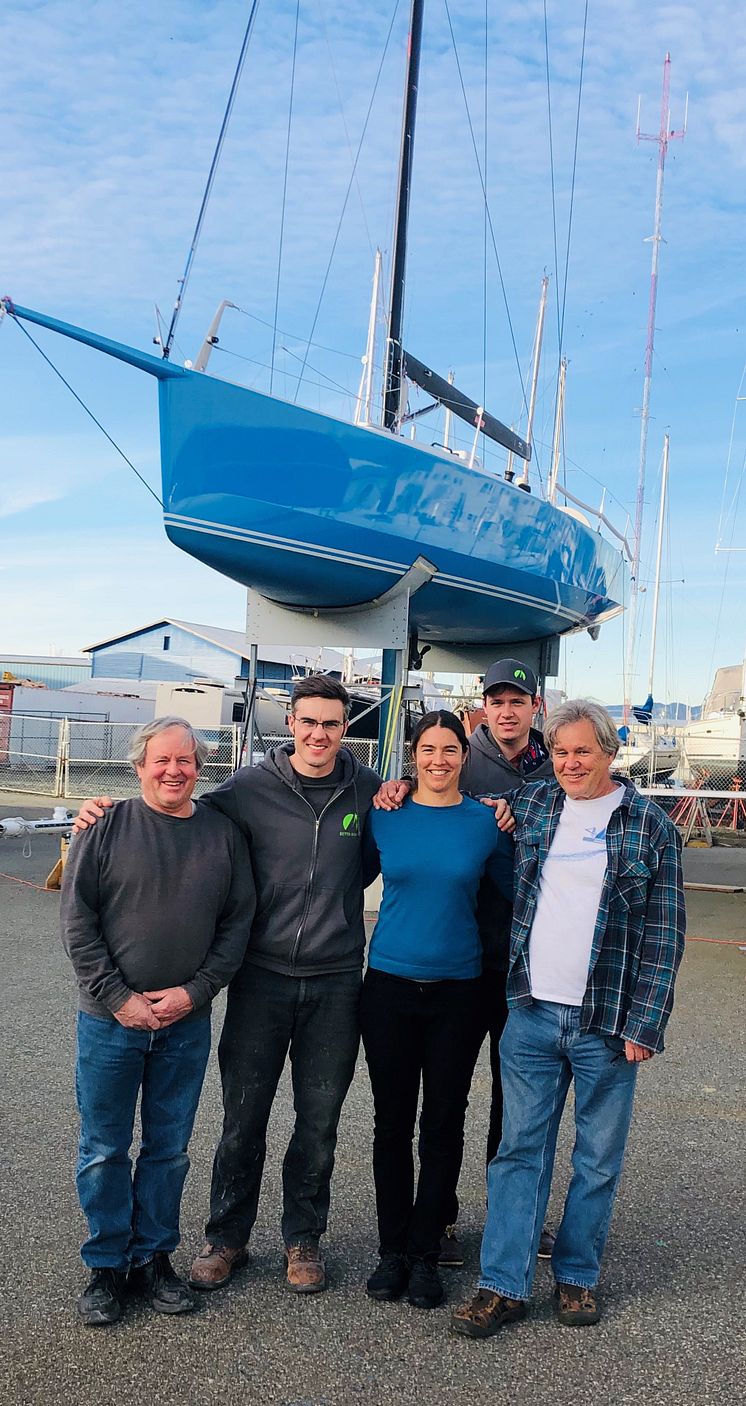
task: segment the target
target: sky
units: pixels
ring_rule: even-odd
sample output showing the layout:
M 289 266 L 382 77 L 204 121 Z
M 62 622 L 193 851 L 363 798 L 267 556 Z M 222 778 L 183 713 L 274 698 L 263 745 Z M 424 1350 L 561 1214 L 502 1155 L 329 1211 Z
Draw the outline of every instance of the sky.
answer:
M 582 88 L 580 76 L 585 0 L 546 0 L 546 15 L 543 0 L 428 0 L 421 74 L 405 314 L 405 345 L 508 423 L 518 422 L 544 271 L 551 279 L 535 439 L 535 492 L 547 474 L 561 323 L 568 368 L 564 441 L 566 486 L 579 498 L 604 508 L 620 530 L 634 516 L 658 147 L 635 137 L 638 94 L 643 132 L 658 133 L 664 56 L 671 51 L 671 127 L 680 129 L 689 93 L 687 139 L 670 143 L 666 167 L 641 577 L 644 584 L 632 695 L 647 693 L 651 585 L 663 434 L 671 434 L 671 485 L 658 638 L 655 696 L 700 703 L 716 666 L 740 661 L 745 646 L 746 494 L 738 498 L 746 443 L 746 402 L 737 402 L 746 355 L 746 32 L 735 0 L 698 4 L 589 1 Z M 151 351 L 157 305 L 167 323 L 182 274 L 249 11 L 247 0 L 128 0 L 6 0 L 0 15 L 0 42 L 6 58 L 0 102 L 4 142 L 0 291 L 20 303 Z M 364 349 L 375 246 L 390 250 L 408 3 L 399 0 L 262 0 L 176 335 L 174 358 L 194 359 L 218 302 L 231 299 L 209 371 L 268 390 L 274 342 L 274 390 L 290 399 L 311 337 L 299 400 L 343 416 L 351 414 Z M 166 616 L 241 629 L 245 592 L 168 544 L 157 504 L 14 322 L 0 323 L 0 652 L 73 654 L 91 643 Z M 156 392 L 152 378 L 32 326 L 38 344 L 154 490 L 160 489 Z M 624 692 L 624 621 L 614 620 L 594 643 L 585 633 L 565 641 L 558 686 L 614 703 Z M 501 270 L 487 238 L 477 146 Z M 292 116 L 289 107 L 296 13 L 298 21 Z M 500 473 L 504 458 L 490 448 L 484 466 Z

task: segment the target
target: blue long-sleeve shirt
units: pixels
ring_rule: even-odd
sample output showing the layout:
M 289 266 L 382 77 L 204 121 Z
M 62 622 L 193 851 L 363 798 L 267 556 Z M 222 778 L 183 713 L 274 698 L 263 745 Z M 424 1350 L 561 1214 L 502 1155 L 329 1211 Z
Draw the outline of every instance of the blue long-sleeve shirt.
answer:
M 487 872 L 510 902 L 512 898 L 513 841 L 498 830 L 492 810 L 464 796 L 459 805 L 443 807 L 423 806 L 408 798 L 397 812 L 371 811 L 364 835 L 364 860 L 367 882 L 380 870 L 383 876 L 383 897 L 378 921 L 370 946 L 368 963 L 372 968 L 414 980 L 471 979 L 481 974 L 482 954 L 476 915 L 477 892 L 482 875 Z

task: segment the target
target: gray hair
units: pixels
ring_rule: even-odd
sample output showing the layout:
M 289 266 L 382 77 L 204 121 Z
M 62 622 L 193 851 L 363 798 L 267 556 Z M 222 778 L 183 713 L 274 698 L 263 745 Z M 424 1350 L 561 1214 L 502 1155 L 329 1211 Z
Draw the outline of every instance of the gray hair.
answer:
M 556 744 L 557 733 L 559 729 L 567 725 L 587 720 L 592 724 L 597 742 L 602 751 L 613 757 L 617 754 L 620 744 L 620 739 L 613 719 L 607 709 L 595 702 L 587 699 L 575 699 L 564 702 L 549 713 L 543 729 L 544 739 L 551 752 Z
M 132 736 L 127 758 L 134 768 L 144 764 L 148 740 L 175 726 L 182 728 L 187 735 L 193 747 L 197 769 L 200 772 L 208 755 L 208 747 L 197 735 L 188 721 L 181 717 L 168 715 L 154 719 L 136 730 Z

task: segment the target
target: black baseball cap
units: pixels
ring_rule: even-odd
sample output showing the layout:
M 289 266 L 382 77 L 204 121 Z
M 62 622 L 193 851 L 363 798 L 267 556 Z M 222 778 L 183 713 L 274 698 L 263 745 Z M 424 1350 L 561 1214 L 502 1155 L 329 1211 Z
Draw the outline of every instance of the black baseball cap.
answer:
M 483 683 L 483 694 L 487 693 L 501 685 L 513 687 L 533 697 L 538 695 L 538 687 L 536 675 L 528 666 L 513 658 L 503 658 L 493 663 L 486 672 Z

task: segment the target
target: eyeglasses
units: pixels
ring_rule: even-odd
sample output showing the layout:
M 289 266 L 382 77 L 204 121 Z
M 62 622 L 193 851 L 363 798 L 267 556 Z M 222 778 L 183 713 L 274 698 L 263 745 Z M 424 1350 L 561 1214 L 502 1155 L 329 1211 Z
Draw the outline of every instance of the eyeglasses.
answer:
M 296 724 L 305 729 L 310 730 L 321 727 L 327 735 L 333 736 L 344 727 L 344 722 L 336 720 L 327 720 L 323 721 L 311 718 L 295 716 L 295 720 Z

